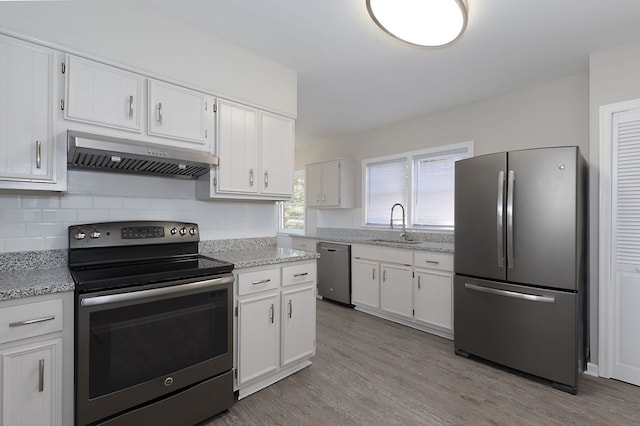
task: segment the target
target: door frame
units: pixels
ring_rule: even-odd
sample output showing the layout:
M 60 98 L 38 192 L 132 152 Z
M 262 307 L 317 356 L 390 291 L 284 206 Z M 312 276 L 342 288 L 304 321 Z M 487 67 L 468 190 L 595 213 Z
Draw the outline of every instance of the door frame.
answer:
M 627 101 L 600 106 L 599 120 L 599 234 L 598 281 L 599 285 L 598 344 L 598 376 L 610 378 L 613 370 L 614 352 L 613 344 L 616 331 L 615 302 L 612 296 L 616 278 L 612 266 L 613 255 L 612 250 L 612 241 L 613 229 L 611 184 L 612 180 L 613 118 L 614 114 L 640 108 L 640 99 Z

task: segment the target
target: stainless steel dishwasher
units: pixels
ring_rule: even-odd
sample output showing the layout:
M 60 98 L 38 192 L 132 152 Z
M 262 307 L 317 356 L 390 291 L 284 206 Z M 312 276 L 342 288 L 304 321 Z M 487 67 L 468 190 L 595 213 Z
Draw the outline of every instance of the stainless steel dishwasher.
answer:
M 323 299 L 327 299 L 351 306 L 351 246 L 348 244 L 325 242 L 322 241 L 317 243 L 317 251 L 320 255 L 317 266 L 318 293 Z

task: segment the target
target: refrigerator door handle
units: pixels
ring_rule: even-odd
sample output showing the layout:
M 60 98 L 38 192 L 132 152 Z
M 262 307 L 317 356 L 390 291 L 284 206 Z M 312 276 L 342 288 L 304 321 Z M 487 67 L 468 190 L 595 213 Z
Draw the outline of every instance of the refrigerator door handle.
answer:
M 507 195 L 507 243 L 507 262 L 509 270 L 514 268 L 514 240 L 513 229 L 514 207 L 514 191 L 515 173 L 513 170 L 509 170 L 508 174 Z
M 498 267 L 503 269 L 504 265 L 504 248 L 503 227 L 504 205 L 503 198 L 504 200 L 504 171 L 500 171 L 498 175 L 498 191 L 496 208 L 497 210 L 497 235 Z
M 526 300 L 537 302 L 550 303 L 555 303 L 555 297 L 536 295 L 511 291 L 492 288 L 470 283 L 465 283 L 465 288 L 476 291 L 483 292 L 496 295 Z

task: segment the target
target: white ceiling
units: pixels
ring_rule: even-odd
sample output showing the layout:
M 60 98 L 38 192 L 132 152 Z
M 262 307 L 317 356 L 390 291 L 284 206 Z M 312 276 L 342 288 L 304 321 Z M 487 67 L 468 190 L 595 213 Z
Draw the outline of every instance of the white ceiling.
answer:
M 370 21 L 363 0 L 139 0 L 210 34 L 269 58 L 298 72 L 298 118 L 296 124 L 297 142 L 312 142 L 358 132 L 552 80 L 588 71 L 588 54 L 640 40 L 640 0 L 467 0 L 469 16 L 466 32 L 448 48 L 418 49 L 392 40 Z

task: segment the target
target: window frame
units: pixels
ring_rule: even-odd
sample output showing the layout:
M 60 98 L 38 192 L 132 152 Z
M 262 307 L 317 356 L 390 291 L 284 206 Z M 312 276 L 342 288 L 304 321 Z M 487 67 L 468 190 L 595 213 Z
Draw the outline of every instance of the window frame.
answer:
M 277 202 L 277 232 L 284 234 L 299 234 L 304 235 L 306 227 L 306 188 L 307 182 L 305 169 L 301 169 L 299 170 L 295 170 L 293 176 L 294 180 L 301 177 L 303 180 L 303 186 L 302 193 L 303 201 L 302 205 L 303 209 L 303 225 L 302 229 L 284 228 L 284 212 L 285 204 L 290 202 L 291 200 Z M 293 199 L 293 193 L 292 196 Z
M 433 157 L 462 150 L 466 150 L 466 159 L 474 156 L 474 141 L 468 141 L 459 143 L 446 145 L 419 150 L 372 158 L 362 160 L 361 164 L 362 180 L 362 203 L 361 222 L 363 227 L 376 228 L 389 228 L 389 224 L 367 224 L 367 211 L 369 196 L 368 167 L 371 165 L 389 163 L 404 160 L 405 164 L 405 190 L 406 202 L 405 209 L 407 229 L 426 231 L 453 231 L 454 227 L 430 225 L 416 225 L 414 215 L 414 206 L 416 195 L 416 162 L 427 157 Z M 389 206 L 389 215 L 391 211 L 391 203 Z

